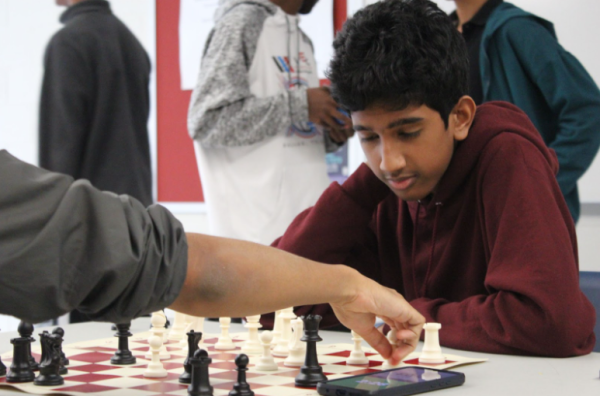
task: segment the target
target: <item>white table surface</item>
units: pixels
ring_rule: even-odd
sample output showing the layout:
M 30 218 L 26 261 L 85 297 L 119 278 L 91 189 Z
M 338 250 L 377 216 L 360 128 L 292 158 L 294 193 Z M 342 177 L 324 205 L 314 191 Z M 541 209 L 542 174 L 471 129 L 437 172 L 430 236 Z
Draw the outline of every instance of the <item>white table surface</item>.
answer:
M 575 396 L 600 395 L 600 353 L 594 353 L 584 356 L 558 359 L 554 358 L 519 357 L 515 356 L 487 354 L 443 348 L 445 353 L 478 358 L 489 358 L 487 362 L 450 369 L 465 373 L 466 379 L 464 386 L 437 391 L 431 395 L 448 396 L 460 395 L 465 396 L 533 396 L 537 395 L 550 396 Z M 65 326 L 65 344 L 109 337 L 114 334 L 109 323 L 84 323 Z M 323 343 L 352 343 L 350 333 L 321 331 L 320 335 L 324 339 Z M 18 332 L 0 332 L 0 354 L 11 350 L 10 338 L 18 337 Z M 134 321 L 131 328 L 132 333 L 147 331 L 149 327 L 149 318 L 141 318 Z M 208 333 L 219 333 L 218 322 L 206 321 L 204 330 Z M 232 323 L 230 333 L 246 331 L 241 325 Z M 2 389 L 0 395 L 16 395 L 20 393 Z M 40 332 L 45 328 L 36 328 L 34 337 Z

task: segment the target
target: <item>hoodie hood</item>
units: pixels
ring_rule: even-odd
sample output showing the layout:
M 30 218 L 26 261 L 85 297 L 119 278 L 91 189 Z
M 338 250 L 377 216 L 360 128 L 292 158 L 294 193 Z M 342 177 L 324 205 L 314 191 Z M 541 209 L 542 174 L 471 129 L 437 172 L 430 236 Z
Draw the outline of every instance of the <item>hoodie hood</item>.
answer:
M 476 165 L 483 150 L 492 139 L 502 133 L 514 133 L 530 141 L 542 154 L 555 173 L 558 173 L 558 161 L 554 150 L 548 148 L 537 130 L 526 114 L 517 107 L 506 102 L 489 102 L 478 107 L 475 119 L 470 129 L 468 137 L 457 145 L 453 158 L 445 174 L 442 178 L 432 198 L 432 202 L 443 203 L 448 199 L 453 196 L 466 180 Z
M 502 3 L 493 11 L 486 25 L 484 35 L 482 40 L 484 46 L 486 45 L 492 35 L 507 22 L 515 18 L 529 18 L 533 19 L 544 27 L 555 37 L 556 36 L 553 24 L 546 20 L 523 10 L 509 3 Z
M 280 8 L 269 0 L 220 0 L 219 5 L 215 13 L 214 18 L 215 22 L 219 21 L 225 14 L 235 7 L 239 5 L 244 4 L 253 5 L 265 8 L 269 13 L 269 14 L 274 15 L 277 11 Z

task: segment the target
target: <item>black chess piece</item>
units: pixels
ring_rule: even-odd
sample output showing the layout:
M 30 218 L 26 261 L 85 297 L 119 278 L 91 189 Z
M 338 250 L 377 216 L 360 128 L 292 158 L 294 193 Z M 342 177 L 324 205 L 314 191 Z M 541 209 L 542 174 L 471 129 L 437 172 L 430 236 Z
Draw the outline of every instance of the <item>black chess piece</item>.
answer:
M 17 383 L 30 382 L 34 380 L 35 375 L 30 365 L 29 358 L 29 348 L 31 341 L 31 337 L 19 337 L 10 340 L 13 345 L 13 359 L 10 368 L 6 377 L 6 381 L 10 383 Z
M 322 341 L 318 334 L 319 324 L 322 318 L 320 315 L 309 315 L 305 317 L 301 317 L 304 323 L 304 334 L 300 341 L 306 342 L 307 346 L 304 365 L 301 367 L 300 372 L 295 379 L 295 385 L 301 387 L 316 387 L 318 382 L 326 381 L 327 377 L 323 374 L 323 370 L 318 361 L 316 346 L 316 342 Z
M 237 381 L 234 385 L 232 390 L 229 392 L 229 396 L 254 396 L 254 392 L 251 390 L 249 385 L 246 380 L 246 372 L 248 369 L 249 359 L 246 354 L 239 354 L 235 359 L 235 363 L 237 367 L 236 370 L 238 372 Z
M 192 378 L 191 383 L 188 387 L 188 396 L 213 396 L 213 388 L 210 384 L 209 371 L 209 366 L 212 360 L 208 355 L 207 351 L 199 348 L 194 354 L 193 358 L 190 360 L 192 367 Z
M 195 352 L 199 349 L 198 344 L 202 337 L 202 333 L 191 330 L 190 332 L 186 333 L 188 337 L 188 354 L 183 364 L 185 372 L 180 375 L 179 380 L 180 383 L 189 384 L 191 383 L 191 372 L 192 366 L 190 361 L 193 357 Z
M 69 359 L 65 356 L 65 354 L 62 349 L 62 345 L 61 348 L 61 352 L 60 350 L 61 358 L 61 365 L 66 366 L 68 366 L 70 363 Z M 64 341 L 64 335 L 65 333 L 63 328 L 59 327 L 56 327 L 52 332 L 52 334 L 58 334 Z
M 49 334 L 46 330 L 43 333 L 39 334 L 42 347 L 42 359 L 39 367 L 40 373 L 34 380 L 34 385 L 45 386 L 51 386 L 62 385 L 64 381 L 63 377 L 59 374 L 61 357 L 60 354 L 60 347 L 62 343 L 62 338 L 57 334 Z
M 39 370 L 39 366 L 35 359 L 31 354 L 31 343 L 36 341 L 32 336 L 34 330 L 34 326 L 32 324 L 22 321 L 19 323 L 18 330 L 19 334 L 22 338 L 27 337 L 31 340 L 30 341 L 27 346 L 27 353 L 30 366 L 33 371 Z
M 118 332 L 114 335 L 119 338 L 118 345 L 118 349 L 112 357 L 111 360 L 111 364 L 120 365 L 127 365 L 136 363 L 136 358 L 132 354 L 132 353 L 129 349 L 128 341 L 128 337 L 133 336 L 129 331 L 131 323 L 118 324 L 117 325 Z

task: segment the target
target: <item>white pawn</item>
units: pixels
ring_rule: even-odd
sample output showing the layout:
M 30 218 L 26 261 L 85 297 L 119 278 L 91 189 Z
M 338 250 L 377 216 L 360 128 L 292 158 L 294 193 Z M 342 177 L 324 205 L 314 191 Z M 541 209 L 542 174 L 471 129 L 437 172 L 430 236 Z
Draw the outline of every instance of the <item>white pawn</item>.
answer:
M 272 332 L 268 331 L 264 331 L 260 336 L 261 343 L 263 348 L 262 355 L 259 360 L 255 367 L 256 370 L 263 371 L 277 371 L 278 367 L 274 360 L 270 349 L 273 336 Z
M 302 319 L 299 318 L 291 321 L 292 331 L 293 331 L 289 345 L 289 353 L 288 357 L 284 360 L 284 366 L 291 367 L 300 367 L 304 364 L 306 351 L 306 343 L 302 342 L 301 340 L 303 333 L 304 323 Z
M 441 349 L 439 339 L 439 331 L 441 328 L 441 323 L 426 323 L 423 328 L 425 330 L 424 345 L 419 360 L 419 364 L 437 364 L 444 363 L 446 361 Z
M 277 310 L 279 311 L 275 311 L 274 322 L 272 333 L 273 336 L 272 345 L 275 346 L 278 344 L 279 339 L 281 335 L 281 326 L 282 322 L 280 317 L 282 310 Z
M 164 310 L 159 310 L 161 311 L 156 311 L 156 315 L 157 314 L 163 317 L 164 321 L 164 323 L 162 327 L 163 331 L 163 347 L 165 347 L 165 351 L 166 351 L 166 347 L 165 346 L 168 340 L 168 335 L 169 331 L 166 327 L 167 318 L 165 313 Z
M 280 337 L 277 344 L 273 350 L 273 355 L 277 357 L 287 357 L 289 353 L 289 344 L 291 336 L 291 326 L 290 322 L 292 319 L 296 319 L 296 315 L 294 314 L 293 307 L 287 308 L 280 311 L 279 317 L 281 321 L 281 332 Z
M 350 354 L 349 358 L 347 359 L 346 363 L 350 365 L 368 365 L 369 361 L 365 353 L 362 349 L 362 337 L 352 330 L 351 332 L 354 345 L 353 349 Z
M 391 328 L 387 335 L 387 338 L 390 343 L 390 344 L 395 345 L 397 344 L 398 340 L 396 336 L 396 330 L 397 329 Z M 383 370 L 388 369 L 400 367 L 401 363 L 400 361 L 397 365 L 392 365 L 389 360 L 385 360 L 382 365 L 381 368 Z
M 162 312 L 163 311 L 152 312 L 151 321 L 152 326 L 151 331 L 152 336 L 158 336 L 161 340 L 161 344 L 159 354 L 159 359 L 168 359 L 171 357 L 164 343 L 164 326 L 166 322 L 166 318 Z M 145 354 L 145 358 L 148 359 L 152 358 L 152 348 L 149 348 L 147 353 Z
M 217 350 L 232 350 L 236 348 L 229 334 L 229 330 L 231 321 L 232 318 L 226 317 L 219 318 L 221 333 L 216 344 L 213 346 Z
M 263 326 L 259 323 L 261 315 L 257 315 L 255 316 L 250 316 L 246 317 L 247 322 L 244 327 L 248 328 L 248 338 L 243 345 L 241 349 L 243 353 L 250 355 L 256 355 L 261 354 L 262 350 L 261 344 L 259 342 L 258 333 L 258 329 Z
M 180 341 L 185 338 L 186 338 L 185 333 L 185 319 L 186 315 L 182 313 L 175 312 L 174 323 L 168 337 L 169 340 Z
M 144 377 L 157 378 L 167 377 L 167 372 L 164 368 L 162 363 L 159 358 L 160 350 L 162 344 L 162 340 L 161 336 L 154 335 L 150 337 L 149 342 L 151 350 L 151 360 L 143 374 Z

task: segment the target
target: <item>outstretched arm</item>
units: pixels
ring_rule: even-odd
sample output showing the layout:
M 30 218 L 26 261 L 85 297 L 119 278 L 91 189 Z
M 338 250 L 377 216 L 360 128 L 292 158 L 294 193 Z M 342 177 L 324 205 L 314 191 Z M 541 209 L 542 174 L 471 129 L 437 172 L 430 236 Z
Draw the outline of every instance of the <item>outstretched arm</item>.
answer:
M 423 317 L 405 301 L 401 295 L 361 275 L 357 271 L 342 265 L 325 265 L 272 248 L 248 242 L 196 234 L 188 234 L 189 255 L 187 276 L 181 292 L 171 308 L 181 312 L 202 316 L 243 316 L 269 312 L 291 306 L 325 303 L 330 303 L 341 322 L 358 333 L 384 357 L 398 361 L 415 349 L 424 321 Z M 395 346 L 390 345 L 386 338 L 374 328 L 375 316 L 385 317 L 389 324 L 397 330 L 398 339 L 404 341 Z

